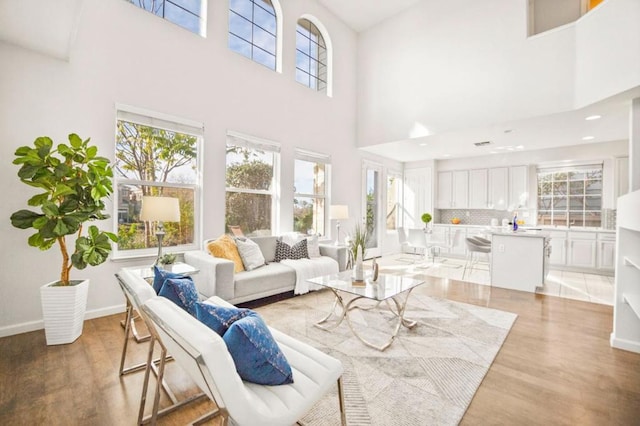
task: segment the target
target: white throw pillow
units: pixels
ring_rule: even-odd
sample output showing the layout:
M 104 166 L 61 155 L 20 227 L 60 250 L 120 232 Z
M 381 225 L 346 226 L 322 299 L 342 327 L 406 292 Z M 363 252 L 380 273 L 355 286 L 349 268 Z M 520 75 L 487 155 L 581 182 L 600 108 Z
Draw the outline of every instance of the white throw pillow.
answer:
M 250 271 L 258 268 L 265 265 L 265 259 L 262 253 L 258 244 L 249 239 L 243 239 L 237 238 L 235 241 L 241 258 L 245 268 L 245 270 Z
M 281 235 L 281 241 L 286 244 L 290 246 L 292 246 L 301 241 L 306 237 L 306 236 L 297 232 L 286 232 Z
M 307 249 L 309 257 L 310 258 L 316 258 L 321 256 L 320 251 L 318 237 L 318 235 L 314 235 L 307 237 Z

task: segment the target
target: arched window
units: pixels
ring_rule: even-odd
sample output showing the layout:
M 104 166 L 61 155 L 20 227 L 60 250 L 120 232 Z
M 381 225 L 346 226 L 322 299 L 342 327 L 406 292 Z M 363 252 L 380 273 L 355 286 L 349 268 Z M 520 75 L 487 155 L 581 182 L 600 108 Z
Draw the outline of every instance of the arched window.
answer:
M 281 16 L 280 7 L 277 0 L 229 0 L 229 36 L 228 45 L 230 49 L 274 70 L 280 71 L 278 54 L 280 47 L 278 36 L 281 25 L 277 16 Z
M 310 19 L 302 18 L 297 21 L 296 46 L 296 80 L 310 88 L 320 91 L 325 91 L 330 95 L 328 90 L 329 84 L 329 62 L 328 47 L 325 38 L 316 25 Z

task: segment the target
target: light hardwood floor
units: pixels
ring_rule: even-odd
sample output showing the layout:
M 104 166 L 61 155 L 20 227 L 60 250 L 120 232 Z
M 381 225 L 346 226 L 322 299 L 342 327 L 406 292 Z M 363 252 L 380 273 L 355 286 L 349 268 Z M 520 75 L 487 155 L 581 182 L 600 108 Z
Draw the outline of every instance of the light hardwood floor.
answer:
M 538 294 L 526 293 L 427 276 L 427 284 L 415 290 L 431 295 L 517 313 L 518 318 L 461 422 L 466 425 L 635 425 L 640 423 L 640 355 L 610 348 L 609 338 L 612 328 L 612 307 L 608 306 Z M 123 336 L 119 315 L 86 321 L 83 336 L 71 345 L 46 347 L 43 330 L 0 339 L 0 425 L 135 425 L 143 373 L 118 377 L 119 358 Z M 214 407 L 206 400 L 163 418 L 161 425 L 186 424 Z M 168 364 L 168 381 L 179 396 L 191 395 L 197 390 L 173 362 Z M 132 362 L 145 359 L 146 344 L 132 344 Z

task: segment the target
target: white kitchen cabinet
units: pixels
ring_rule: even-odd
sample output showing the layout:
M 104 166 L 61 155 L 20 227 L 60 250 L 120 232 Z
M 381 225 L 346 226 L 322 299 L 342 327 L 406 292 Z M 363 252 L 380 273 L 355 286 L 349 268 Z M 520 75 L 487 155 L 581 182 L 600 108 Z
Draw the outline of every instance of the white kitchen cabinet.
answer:
M 567 265 L 570 266 L 588 268 L 596 268 L 596 246 L 597 234 L 589 232 L 568 232 L 568 248 Z
M 529 197 L 528 184 L 528 166 L 513 166 L 509 168 L 509 203 L 508 210 L 511 211 L 527 206 Z
M 488 170 L 488 178 L 489 182 L 488 189 L 488 206 L 490 209 L 501 210 L 507 210 L 508 188 L 508 173 L 509 169 L 505 167 L 500 168 L 492 168 Z
M 469 203 L 468 207 L 471 209 L 484 209 L 488 208 L 488 170 L 486 169 L 469 170 Z
M 621 349 L 640 353 L 640 220 L 638 216 L 640 209 L 640 190 L 622 196 L 618 199 L 617 224 L 617 250 L 614 301 L 614 315 L 613 330 L 610 340 L 611 346 Z
M 615 234 L 609 233 L 598 233 L 597 242 L 597 255 L 598 269 L 607 270 L 614 270 L 615 266 L 615 247 L 616 243 L 615 239 Z
M 565 266 L 567 262 L 567 233 L 563 231 L 550 231 L 550 242 L 551 250 L 549 260 L 549 264 L 552 266 Z
M 460 170 L 458 171 L 446 171 L 438 173 L 437 198 L 436 208 L 445 209 L 459 209 L 468 207 L 468 180 L 469 172 L 466 170 Z

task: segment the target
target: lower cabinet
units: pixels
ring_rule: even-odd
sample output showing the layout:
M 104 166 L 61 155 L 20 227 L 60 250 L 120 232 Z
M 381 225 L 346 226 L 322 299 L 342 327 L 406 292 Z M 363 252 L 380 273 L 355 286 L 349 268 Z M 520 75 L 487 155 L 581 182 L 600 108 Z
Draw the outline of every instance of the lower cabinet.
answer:
M 596 268 L 596 243 L 597 233 L 580 232 L 568 232 L 568 248 L 567 265 L 570 266 L 585 268 Z
M 550 253 L 549 262 L 550 266 L 565 266 L 567 262 L 567 256 L 566 252 L 567 244 L 566 232 L 558 231 L 550 231 L 550 245 L 551 249 Z
M 615 270 L 615 261 L 616 247 L 615 234 L 598 234 L 598 245 L 597 249 L 598 269 L 607 270 Z

